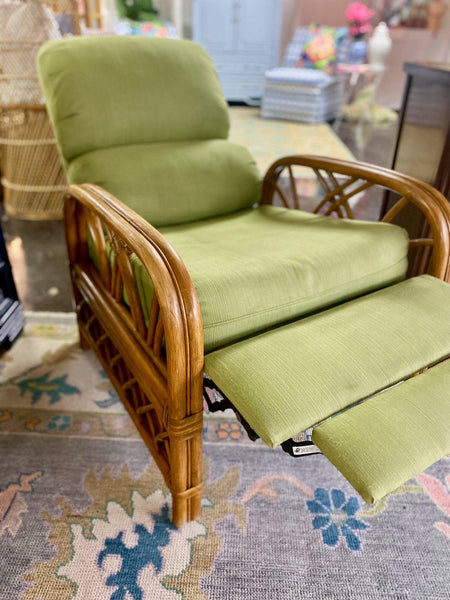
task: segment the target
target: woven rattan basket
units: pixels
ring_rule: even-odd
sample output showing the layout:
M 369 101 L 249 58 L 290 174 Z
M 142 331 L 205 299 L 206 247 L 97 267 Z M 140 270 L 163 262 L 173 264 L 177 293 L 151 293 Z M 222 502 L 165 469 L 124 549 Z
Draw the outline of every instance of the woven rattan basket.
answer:
M 5 14 L 10 24 L 17 20 L 18 26 L 10 26 L 5 37 L 0 37 L 0 132 L 2 184 L 5 210 L 11 216 L 26 219 L 62 219 L 65 192 L 67 185 L 51 126 L 45 108 L 36 73 L 35 62 L 37 51 L 44 41 L 62 35 L 58 25 L 72 23 L 72 33 L 79 33 L 79 23 L 75 0 L 64 0 L 44 2 L 32 0 L 27 3 L 12 0 Z
M 51 127 L 45 108 L 45 106 L 31 108 L 3 110 L 0 117 L 1 144 L 3 144 L 2 157 L 2 184 L 4 192 L 4 204 L 7 214 L 14 217 L 30 219 L 62 219 L 64 196 L 67 184 Z

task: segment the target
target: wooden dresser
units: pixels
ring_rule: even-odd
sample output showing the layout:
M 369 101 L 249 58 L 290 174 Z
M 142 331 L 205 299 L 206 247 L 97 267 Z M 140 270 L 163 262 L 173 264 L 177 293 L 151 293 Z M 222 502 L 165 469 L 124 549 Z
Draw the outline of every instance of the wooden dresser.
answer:
M 432 185 L 440 191 L 450 200 L 450 63 L 417 62 L 415 63 L 405 63 L 403 67 L 407 77 L 400 114 L 398 133 L 392 164 L 394 170 L 413 176 Z M 406 228 L 412 237 L 422 237 L 425 222 L 417 209 L 411 206 L 409 211 L 403 211 L 397 223 Z M 395 201 L 391 194 L 387 194 L 382 211 L 384 215 Z
M 404 67 L 407 77 L 400 117 L 398 134 L 392 166 L 396 170 L 412 175 L 434 186 L 450 199 L 450 137 L 450 64 L 424 62 L 416 63 L 405 63 Z

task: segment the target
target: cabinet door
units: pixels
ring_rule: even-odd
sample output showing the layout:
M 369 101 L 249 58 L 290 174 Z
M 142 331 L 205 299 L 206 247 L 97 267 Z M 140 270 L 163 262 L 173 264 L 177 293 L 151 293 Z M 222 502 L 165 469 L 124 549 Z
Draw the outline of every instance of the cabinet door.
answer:
M 237 10 L 237 50 L 249 53 L 255 52 L 273 55 L 277 53 L 277 42 L 280 28 L 279 17 L 280 13 L 278 0 L 239 0 Z
M 233 53 L 235 50 L 235 41 L 238 4 L 238 0 L 193 0 L 193 40 L 202 45 L 212 54 L 223 53 Z

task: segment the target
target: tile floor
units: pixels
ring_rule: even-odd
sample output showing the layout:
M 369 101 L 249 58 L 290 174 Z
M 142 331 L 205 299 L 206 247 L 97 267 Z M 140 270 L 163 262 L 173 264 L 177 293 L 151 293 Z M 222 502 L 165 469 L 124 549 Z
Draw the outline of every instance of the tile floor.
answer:
M 42 311 L 72 311 L 72 298 L 64 237 L 63 224 L 59 221 L 27 221 L 9 217 L 2 211 L 1 215 L 3 231 L 19 296 L 25 310 Z M 397 125 L 393 124 L 386 128 L 378 128 L 365 131 L 356 126 L 342 121 L 337 131 L 340 138 L 350 149 L 358 160 L 389 167 L 394 146 Z M 274 153 L 274 159 L 279 158 Z

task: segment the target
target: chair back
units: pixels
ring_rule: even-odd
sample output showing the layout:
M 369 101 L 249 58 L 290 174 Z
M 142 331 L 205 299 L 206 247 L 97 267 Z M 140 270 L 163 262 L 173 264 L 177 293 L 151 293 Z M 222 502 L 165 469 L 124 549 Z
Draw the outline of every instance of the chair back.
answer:
M 215 216 L 252 206 L 260 198 L 260 177 L 252 158 L 243 148 L 227 141 L 229 126 L 228 110 L 212 60 L 200 46 L 189 41 L 139 37 L 105 36 L 91 36 L 54 41 L 43 46 L 38 57 L 38 69 L 50 116 L 71 183 L 95 183 L 105 188 L 157 226 L 173 224 Z

